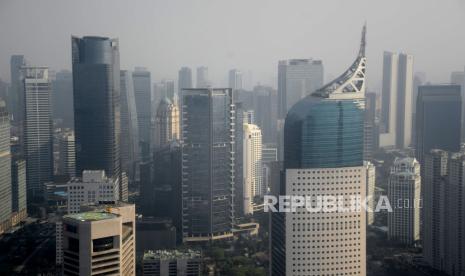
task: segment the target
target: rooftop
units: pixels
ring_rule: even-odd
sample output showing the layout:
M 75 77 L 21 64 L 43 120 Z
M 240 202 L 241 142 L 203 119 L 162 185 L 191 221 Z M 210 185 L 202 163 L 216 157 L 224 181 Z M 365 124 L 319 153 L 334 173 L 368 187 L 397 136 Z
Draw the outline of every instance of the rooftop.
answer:
M 197 251 L 189 249 L 184 251 L 176 250 L 158 250 L 154 251 L 150 250 L 144 252 L 143 260 L 155 260 L 184 259 L 189 259 L 198 258 L 202 257 L 200 251 Z
M 84 212 L 82 213 L 72 214 L 64 216 L 64 218 L 71 219 L 79 221 L 97 221 L 111 219 L 116 218 L 119 216 L 118 215 L 106 212 Z

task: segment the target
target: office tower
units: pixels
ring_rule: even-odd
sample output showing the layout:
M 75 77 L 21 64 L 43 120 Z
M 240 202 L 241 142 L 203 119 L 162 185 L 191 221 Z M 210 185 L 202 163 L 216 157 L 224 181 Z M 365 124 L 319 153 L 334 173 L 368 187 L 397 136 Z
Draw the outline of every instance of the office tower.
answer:
M 229 88 L 230 88 L 234 90 L 238 90 L 243 89 L 242 76 L 242 72 L 236 69 L 231 69 L 229 72 Z
M 383 67 L 382 105 L 381 112 L 381 117 L 382 133 L 380 136 L 380 147 L 395 147 L 401 149 L 409 147 L 411 144 L 412 135 L 413 91 L 413 55 L 384 52 Z
M 235 107 L 233 101 L 233 93 L 231 89 L 183 89 L 182 94 L 182 117 L 181 121 L 182 151 L 183 160 L 182 166 L 183 222 L 183 242 L 207 241 L 232 237 L 232 225 L 234 217 L 233 193 L 234 185 L 234 147 L 235 135 L 234 131 Z
M 24 91 L 22 80 L 21 68 L 25 66 L 27 62 L 23 55 L 12 55 L 10 61 L 10 65 L 11 81 L 9 110 L 13 118 L 13 122 L 16 126 L 20 126 L 19 123 L 23 121 L 24 113 Z
M 82 38 L 72 37 L 72 54 L 75 126 L 76 152 L 76 175 L 80 176 L 84 170 L 104 170 L 108 177 L 117 178 L 120 174 L 120 85 L 119 50 L 118 40 L 101 37 L 88 36 Z
M 0 233 L 3 233 L 8 227 L 9 222 L 12 214 L 12 194 L 11 171 L 11 164 L 10 141 L 10 127 L 9 116 L 5 102 L 1 101 L 0 104 Z
M 460 94 L 460 86 L 456 85 L 427 85 L 420 86 L 417 100 L 416 125 L 416 140 L 415 144 L 416 150 L 416 158 L 423 165 L 423 155 L 427 153 L 432 149 L 440 149 L 448 151 L 455 152 L 460 150 L 461 118 L 461 105 L 462 100 Z
M 10 88 L 10 84 L 4 81 L 0 78 L 0 99 L 8 103 L 10 102 L 10 98 L 8 93 Z M 9 109 L 9 106 L 8 107 Z
M 253 214 L 253 208 L 254 198 L 258 196 L 259 197 L 264 195 L 266 189 L 263 185 L 263 181 L 262 176 L 263 172 L 262 159 L 262 137 L 260 128 L 254 124 L 243 123 L 243 165 L 244 189 L 243 193 L 244 214 Z
M 262 132 L 263 142 L 266 143 L 276 143 L 277 141 L 277 91 L 271 87 L 263 86 L 255 86 L 253 90 L 253 108 L 255 115 L 255 123 L 261 128 Z
M 52 93 L 53 119 L 58 121 L 60 127 L 73 129 L 74 127 L 73 97 L 73 87 L 72 72 L 66 70 L 62 70 L 56 73 L 55 79 L 52 83 Z
M 75 139 L 74 132 L 69 130 L 64 132 L 60 134 L 58 144 L 59 142 L 59 151 L 58 174 L 66 176 L 70 178 L 74 177 L 76 172 L 75 159 Z
M 26 164 L 25 160 L 17 158 L 12 159 L 11 170 L 12 197 L 12 211 L 18 216 L 18 220 L 23 221 L 27 216 L 27 199 L 26 176 Z
M 376 101 L 377 97 L 376 93 L 366 93 L 365 106 L 365 110 L 364 133 L 364 160 L 372 160 L 374 153 L 378 148 L 379 144 L 379 127 L 376 121 Z
M 102 206 L 101 210 L 97 210 L 67 215 L 63 217 L 62 237 L 63 267 L 64 275 L 135 275 L 135 206 L 131 204 L 116 204 L 118 205 Z
M 396 158 L 391 168 L 388 186 L 388 199 L 394 204 L 393 211 L 388 213 L 388 238 L 399 242 L 406 245 L 411 245 L 420 239 L 420 198 L 421 188 L 420 165 L 414 158 Z
M 175 94 L 175 84 L 174 80 L 166 79 L 162 81 L 162 83 L 164 87 L 164 97 L 166 97 L 172 101 L 174 101 L 175 100 L 177 96 Z
M 133 73 L 134 90 L 137 115 L 138 126 L 139 134 L 138 133 L 141 156 L 141 159 L 146 161 L 150 159 L 150 154 L 151 136 L 150 132 L 151 128 L 151 118 L 152 114 L 151 105 L 151 77 L 150 72 L 143 68 L 137 67 Z
M 371 225 L 373 224 L 375 219 L 375 215 L 374 211 L 376 206 L 375 205 L 375 199 L 376 177 L 376 169 L 374 165 L 370 162 L 366 161 L 364 161 L 364 165 L 366 172 L 366 188 L 367 194 L 365 195 L 369 198 L 367 201 L 367 205 L 369 208 L 367 211 L 366 217 L 367 221 L 367 225 Z
M 196 84 L 196 88 L 206 88 L 211 86 L 208 73 L 208 67 L 204 66 L 199 66 L 201 67 L 197 67 Z
M 157 109 L 155 121 L 155 147 L 158 148 L 170 143 L 172 141 L 179 139 L 179 122 L 180 118 L 179 115 L 179 111 L 177 102 L 172 102 L 168 97 L 164 97 L 161 101 Z
M 447 180 L 448 170 L 448 163 L 449 155 L 447 151 L 434 149 L 423 155 L 424 160 L 423 162 L 424 166 L 422 174 L 423 177 L 422 182 L 423 206 L 422 211 L 422 227 L 423 255 L 427 263 L 434 268 L 440 270 L 444 269 L 444 250 L 445 250 L 443 229 L 444 227 L 444 216 L 445 188 Z
M 52 131 L 51 102 L 51 84 L 48 75 L 48 68 L 44 67 L 22 67 L 25 105 L 24 131 L 24 148 L 26 161 L 28 201 L 41 196 L 42 185 L 46 182 L 52 181 L 53 177 L 53 151 L 52 147 L 53 139 Z
M 247 110 L 245 111 L 244 112 L 244 116 L 243 114 L 244 119 L 244 123 L 247 124 L 254 124 L 255 118 L 254 111 L 252 110 Z
M 244 129 L 243 124 L 246 122 L 244 118 L 244 112 L 242 102 L 235 102 L 235 131 L 234 136 L 235 142 L 234 177 L 234 209 L 236 218 L 242 217 L 244 214 L 244 202 L 243 200 L 244 190 L 243 149 L 244 141 L 243 137 Z
M 298 102 L 291 108 L 286 117 L 284 131 L 284 179 L 279 194 L 289 196 L 335 196 L 344 193 L 344 201 L 366 195 L 366 172 L 363 162 L 363 135 L 366 61 L 365 52 L 365 28 L 364 26 L 359 54 L 349 69 L 339 77 Z M 324 209 L 309 211 L 303 205 L 290 212 L 272 213 L 271 240 L 271 275 L 320 275 L 335 274 L 366 275 L 366 215 L 364 210 L 350 209 L 343 212 L 328 212 Z
M 74 178 L 68 182 L 68 213 L 77 213 L 81 211 L 81 205 L 88 204 L 98 204 L 104 202 L 115 202 L 119 200 L 119 185 L 118 180 L 106 176 L 104 170 L 83 170 L 81 178 Z
M 182 89 L 189 88 L 193 88 L 192 70 L 188 67 L 183 67 L 179 70 L 178 75 L 178 95 L 182 95 L 181 94 Z
M 451 73 L 451 78 L 450 80 L 451 84 L 458 85 L 461 87 L 461 95 L 462 99 L 465 98 L 465 71 L 457 71 Z M 461 127 L 462 127 L 461 137 L 462 137 L 461 141 L 463 142 L 465 139 L 465 104 L 463 101 L 462 104 L 462 123 Z
M 148 216 L 153 216 L 155 211 L 154 208 L 154 196 L 153 173 L 153 165 L 154 165 L 152 161 L 148 161 L 146 162 L 141 162 L 139 167 L 140 175 L 140 201 L 138 205 L 140 208 L 142 214 Z
M 311 94 L 323 85 L 323 65 L 321 60 L 305 59 L 293 59 L 289 60 L 285 60 L 279 61 L 278 68 L 278 119 L 284 119 L 290 108 L 301 99 Z
M 202 275 L 202 257 L 201 252 L 189 249 L 184 251 L 174 250 L 161 250 L 144 252 L 142 262 L 143 271 L 142 276 L 160 276 L 164 275 L 181 276 L 198 276 Z
M 275 145 L 273 144 L 263 144 L 262 149 L 262 162 L 265 163 L 269 163 L 278 161 L 277 158 L 277 149 Z
M 120 151 L 122 171 L 126 172 L 131 183 L 135 183 L 137 163 L 139 159 L 139 137 L 138 122 L 134 90 L 134 85 L 131 72 L 122 69 L 120 73 L 121 103 L 121 126 Z

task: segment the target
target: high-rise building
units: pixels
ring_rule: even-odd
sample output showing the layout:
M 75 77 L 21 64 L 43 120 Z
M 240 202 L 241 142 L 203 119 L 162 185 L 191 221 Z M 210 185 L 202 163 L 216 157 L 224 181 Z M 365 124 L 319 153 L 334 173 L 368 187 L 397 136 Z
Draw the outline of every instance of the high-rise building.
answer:
M 11 85 L 9 95 L 10 93 L 9 102 L 9 111 L 13 118 L 13 122 L 16 126 L 20 126 L 19 123 L 23 121 L 24 117 L 24 96 L 21 69 L 22 67 L 26 66 L 27 61 L 25 59 L 23 55 L 12 55 L 10 61 Z
M 105 170 L 107 177 L 120 177 L 120 79 L 119 56 L 119 44 L 117 39 L 102 37 L 87 36 L 82 38 L 72 37 L 72 55 L 73 77 L 74 105 L 75 132 L 76 146 L 76 175 L 80 176 L 84 170 Z
M 235 131 L 234 135 L 235 143 L 235 149 L 234 172 L 234 204 L 235 218 L 243 217 L 244 213 L 244 206 L 243 202 L 244 188 L 244 181 L 243 158 L 243 147 L 244 143 L 243 134 L 244 130 L 243 125 L 246 121 L 244 118 L 244 113 L 243 106 L 242 102 L 235 102 Z
M 97 207 L 102 209 L 67 215 L 63 217 L 62 228 L 62 247 L 60 251 L 63 255 L 63 269 L 64 275 L 135 275 L 136 268 L 135 261 L 135 206 L 132 204 L 120 204 Z
M 202 256 L 200 251 L 189 250 L 184 251 L 174 250 L 161 250 L 144 252 L 142 263 L 143 271 L 142 276 L 161 276 L 165 275 L 180 276 L 198 276 L 202 275 Z
M 234 215 L 233 195 L 234 187 L 234 151 L 235 131 L 234 127 L 235 109 L 233 98 L 233 93 L 231 89 L 183 89 L 182 94 L 182 117 L 181 121 L 182 157 L 183 232 L 183 242 L 207 241 L 232 237 L 232 226 Z
M 367 211 L 366 217 L 367 221 L 367 225 L 371 225 L 374 223 L 375 217 L 375 199 L 376 177 L 376 169 L 374 165 L 370 162 L 366 161 L 364 161 L 364 166 L 366 170 L 366 186 L 367 196 L 369 199 L 367 200 L 367 204 L 369 208 Z
M 421 187 L 420 164 L 413 158 L 408 157 L 406 158 L 396 158 L 391 168 L 388 186 L 388 199 L 394 204 L 393 211 L 388 213 L 388 238 L 399 242 L 406 245 L 411 245 L 420 240 L 420 209 Z
M 281 185 L 280 194 L 288 196 L 305 196 L 314 198 L 318 196 L 336 196 L 344 193 L 345 200 L 366 195 L 366 172 L 363 161 L 363 136 L 366 62 L 365 51 L 365 30 L 364 26 L 359 54 L 349 69 L 338 78 L 296 103 L 287 114 L 284 130 L 284 181 Z M 366 215 L 364 210 L 351 209 L 343 212 L 328 212 L 324 209 L 308 211 L 303 205 L 290 212 L 272 213 L 271 240 L 271 275 L 328 275 L 335 274 L 366 275 Z
M 434 268 L 440 270 L 445 269 L 444 264 L 444 252 L 445 248 L 443 231 L 444 219 L 445 188 L 447 180 L 449 152 L 435 149 L 428 152 L 423 155 L 424 161 L 423 160 L 422 185 L 423 202 L 422 215 L 422 229 L 423 255 L 427 263 Z
M 253 90 L 253 108 L 255 115 L 255 123 L 261 128 L 262 132 L 263 142 L 266 143 L 277 143 L 277 91 L 271 87 L 265 86 L 255 86 Z
M 26 165 L 25 160 L 17 158 L 12 159 L 11 172 L 12 196 L 12 211 L 17 215 L 19 222 L 27 218 L 27 199 L 26 176 Z
M 465 71 L 457 71 L 451 73 L 451 78 L 450 80 L 451 84 L 458 85 L 461 87 L 461 98 L 464 99 L 465 97 Z M 461 138 L 462 136 L 461 142 L 465 141 L 465 103 L 463 100 L 462 102 L 462 123 L 461 128 L 462 126 Z
M 425 85 L 419 87 L 419 91 L 417 100 L 416 117 L 416 140 L 415 144 L 416 152 L 416 158 L 423 165 L 423 155 L 427 153 L 432 149 L 440 149 L 453 152 L 460 151 L 461 119 L 461 105 L 462 100 L 460 94 L 460 86 L 456 85 Z
M 231 69 L 228 76 L 229 78 L 229 87 L 233 89 L 234 90 L 238 90 L 243 89 L 242 76 L 242 72 L 236 69 Z
M 183 67 L 179 70 L 178 75 L 178 95 L 182 95 L 181 94 L 182 89 L 189 88 L 193 88 L 192 70 L 188 67 Z
M 62 70 L 57 72 L 52 86 L 53 90 L 52 94 L 53 118 L 58 121 L 60 127 L 73 129 L 74 127 L 73 97 L 73 87 L 72 72 L 66 70 Z
M 8 226 L 12 213 L 12 193 L 11 170 L 11 163 L 10 140 L 10 127 L 9 116 L 5 102 L 1 101 L 0 104 L 0 234 L 9 227 Z
M 45 182 L 53 181 L 53 151 L 52 147 L 53 143 L 52 124 L 51 93 L 51 85 L 48 74 L 48 68 L 44 67 L 22 67 L 25 105 L 24 131 L 24 149 L 26 161 L 28 200 L 32 200 L 37 197 L 41 196 L 42 186 Z
M 290 60 L 285 60 L 279 61 L 278 68 L 278 118 L 283 119 L 285 118 L 287 113 L 292 106 L 300 100 L 314 92 L 323 85 L 323 65 L 321 60 L 305 59 L 292 59 Z
M 262 146 L 262 137 L 260 128 L 253 124 L 244 123 L 243 138 L 243 166 L 244 174 L 243 172 L 244 182 L 243 196 L 244 212 L 246 214 L 252 214 L 253 212 L 254 198 L 258 196 L 264 196 L 266 189 L 263 184 Z
M 197 67 L 196 73 L 197 71 L 196 80 L 196 88 L 206 88 L 211 86 L 208 73 L 208 67 L 204 66 L 199 66 L 201 67 Z
M 177 102 L 177 96 L 175 92 L 175 81 L 170 79 L 164 79 L 162 82 L 164 89 L 164 93 L 163 97 L 167 97 L 169 99 L 174 102 L 176 100 Z
M 138 133 L 139 139 L 140 149 L 141 155 L 141 159 L 146 161 L 151 159 L 151 155 L 150 151 L 151 139 L 151 119 L 152 115 L 151 102 L 151 76 L 150 72 L 145 69 L 140 67 L 135 69 L 133 73 L 134 88 L 136 111 L 137 109 L 137 118 L 139 134 Z
M 155 147 L 159 148 L 175 140 L 179 140 L 179 122 L 180 118 L 179 113 L 177 102 L 172 102 L 168 97 L 164 97 L 161 101 L 157 109 L 155 121 Z
M 263 144 L 262 149 L 262 161 L 263 163 L 267 163 L 276 162 L 277 160 L 277 149 L 275 145 L 273 144 Z
M 376 101 L 377 97 L 376 93 L 366 93 L 365 106 L 365 111 L 364 134 L 364 160 L 372 160 L 374 153 L 378 148 L 379 144 L 379 126 L 376 120 Z
M 76 169 L 75 160 L 76 157 L 75 152 L 75 137 L 73 131 L 64 131 L 59 137 L 59 156 L 58 169 L 59 175 L 65 175 L 71 178 L 75 176 Z
M 81 178 L 74 178 L 68 182 L 68 213 L 79 213 L 81 210 L 81 205 L 88 204 L 96 204 L 108 202 L 115 202 L 119 200 L 119 184 L 117 180 L 107 177 L 102 169 L 93 171 L 89 170 L 84 170 Z
M 413 96 L 413 55 L 384 52 L 383 67 L 382 105 L 381 110 L 381 122 L 382 132 L 380 135 L 380 146 L 387 148 L 396 148 L 403 149 L 411 146 L 412 132 Z
M 137 163 L 139 160 L 139 138 L 138 122 L 134 90 L 134 85 L 131 72 L 122 69 L 120 73 L 121 103 L 121 127 L 120 150 L 122 171 L 126 172 L 131 183 L 135 182 Z

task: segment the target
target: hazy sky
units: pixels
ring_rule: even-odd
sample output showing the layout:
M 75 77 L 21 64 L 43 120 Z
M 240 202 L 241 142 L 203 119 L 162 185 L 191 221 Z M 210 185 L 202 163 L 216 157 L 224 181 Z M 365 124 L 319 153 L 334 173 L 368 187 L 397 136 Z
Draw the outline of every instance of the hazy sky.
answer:
M 368 25 L 367 44 L 369 86 L 376 90 L 381 79 L 382 54 L 384 50 L 412 53 L 415 58 L 415 71 L 425 71 L 430 82 L 448 82 L 451 71 L 465 69 L 465 0 L 233 0 L 202 0 L 128 1 L 102 0 L 98 1 L 30 0 L 0 0 L 0 78 L 9 80 L 9 59 L 12 54 L 24 54 L 31 64 L 50 66 L 53 70 L 70 69 L 70 35 L 95 35 L 119 37 L 121 69 L 131 69 L 136 66 L 145 66 L 152 72 L 153 80 L 158 81 L 164 78 L 177 78 L 177 71 L 182 66 L 196 67 L 203 64 L 209 67 L 211 79 L 215 85 L 224 85 L 228 69 L 239 68 L 248 76 L 253 74 L 253 81 L 276 86 L 277 64 L 279 59 L 298 58 L 311 58 L 322 59 L 325 67 L 325 77 L 339 75 L 354 59 L 359 45 L 361 27 L 366 20 Z

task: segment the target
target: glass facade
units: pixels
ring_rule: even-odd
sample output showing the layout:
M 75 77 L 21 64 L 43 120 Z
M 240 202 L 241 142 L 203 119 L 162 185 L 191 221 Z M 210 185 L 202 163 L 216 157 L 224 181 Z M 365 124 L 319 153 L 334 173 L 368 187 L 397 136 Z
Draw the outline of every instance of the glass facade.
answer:
M 364 111 L 363 100 L 354 100 L 356 99 L 342 100 L 328 99 L 309 96 L 297 103 L 288 113 L 285 124 L 285 135 L 284 139 L 285 151 L 285 168 L 332 168 L 358 166 L 363 166 L 363 133 Z
M 234 106 L 232 102 L 232 89 L 183 89 L 182 94 L 182 135 L 183 145 L 182 149 L 183 163 L 182 169 L 183 209 L 183 221 L 184 237 L 209 237 L 225 235 L 231 232 L 233 217 L 234 154 Z
M 107 176 L 112 177 L 118 177 L 120 172 L 120 154 L 119 150 L 120 128 L 120 88 L 119 49 L 118 40 L 101 37 L 86 37 L 80 38 L 72 37 L 72 52 L 75 130 L 76 142 L 76 173 L 79 177 L 84 169 L 97 170 L 104 169 Z

